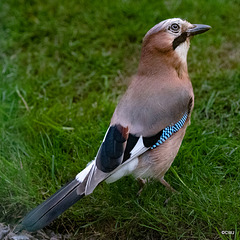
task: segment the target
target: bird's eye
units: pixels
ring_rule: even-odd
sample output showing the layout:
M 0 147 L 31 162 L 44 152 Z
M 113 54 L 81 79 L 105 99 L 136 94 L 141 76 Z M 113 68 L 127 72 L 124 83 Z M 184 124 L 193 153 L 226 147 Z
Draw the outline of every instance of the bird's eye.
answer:
M 174 23 L 169 27 L 169 31 L 170 30 L 175 33 L 179 32 L 180 28 L 180 26 L 178 24 Z

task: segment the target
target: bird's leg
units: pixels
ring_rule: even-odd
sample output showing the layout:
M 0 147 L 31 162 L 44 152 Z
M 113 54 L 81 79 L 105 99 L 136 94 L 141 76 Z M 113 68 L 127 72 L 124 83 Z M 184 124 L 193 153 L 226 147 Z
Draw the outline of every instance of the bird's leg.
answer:
M 167 181 L 165 181 L 163 177 L 160 179 L 160 181 L 167 189 L 173 193 L 180 193 L 178 192 L 172 187 L 171 186 Z M 167 198 L 164 202 L 165 207 L 166 206 L 170 200 L 172 198 L 171 197 Z
M 160 179 L 160 182 L 170 191 L 174 193 L 177 193 L 177 191 L 172 187 L 171 186 L 167 181 L 165 181 L 163 177 Z
M 144 187 L 148 180 L 147 179 L 139 178 L 141 177 L 137 178 L 140 188 L 140 189 L 137 194 L 139 197 L 141 193 L 142 192 Z

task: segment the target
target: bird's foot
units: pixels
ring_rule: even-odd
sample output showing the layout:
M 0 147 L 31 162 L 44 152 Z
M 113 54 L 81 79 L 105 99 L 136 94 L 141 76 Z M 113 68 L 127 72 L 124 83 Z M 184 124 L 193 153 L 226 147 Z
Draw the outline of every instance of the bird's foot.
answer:
M 178 193 L 168 182 L 163 179 L 165 178 L 161 178 L 160 181 L 166 188 L 168 190 L 174 193 Z
M 172 192 L 172 193 L 176 193 L 179 194 L 179 192 L 174 189 L 168 182 L 163 179 L 165 178 L 161 178 L 160 181 L 166 188 L 168 190 Z M 166 206 L 171 199 L 171 197 L 167 198 L 164 202 L 164 206 Z
M 141 189 L 137 192 L 137 196 L 140 196 L 142 191 L 143 191 L 144 186 L 145 186 L 148 181 L 148 179 L 138 178 L 137 178 L 140 188 Z

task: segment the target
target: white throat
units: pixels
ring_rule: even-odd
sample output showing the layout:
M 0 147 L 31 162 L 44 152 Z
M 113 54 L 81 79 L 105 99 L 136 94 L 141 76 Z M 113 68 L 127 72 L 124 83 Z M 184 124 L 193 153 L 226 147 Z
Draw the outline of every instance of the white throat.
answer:
M 187 41 L 186 41 L 182 43 L 174 50 L 176 51 L 178 55 L 181 60 L 182 63 L 187 63 L 187 55 L 190 45 L 191 44 Z

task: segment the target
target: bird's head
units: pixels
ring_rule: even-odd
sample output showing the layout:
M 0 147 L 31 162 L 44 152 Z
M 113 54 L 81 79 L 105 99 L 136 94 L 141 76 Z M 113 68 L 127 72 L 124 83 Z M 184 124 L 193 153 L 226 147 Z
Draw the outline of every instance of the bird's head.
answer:
M 185 20 L 178 18 L 171 18 L 173 19 L 168 19 L 161 22 L 156 25 L 147 32 L 143 40 L 143 47 L 142 51 L 143 55 L 148 55 L 150 54 L 155 56 L 168 57 L 172 59 L 177 58 L 178 62 L 186 63 L 187 59 L 187 55 L 190 44 L 190 38 L 195 35 L 202 33 L 210 29 L 211 27 L 207 25 L 197 24 L 192 24 Z

